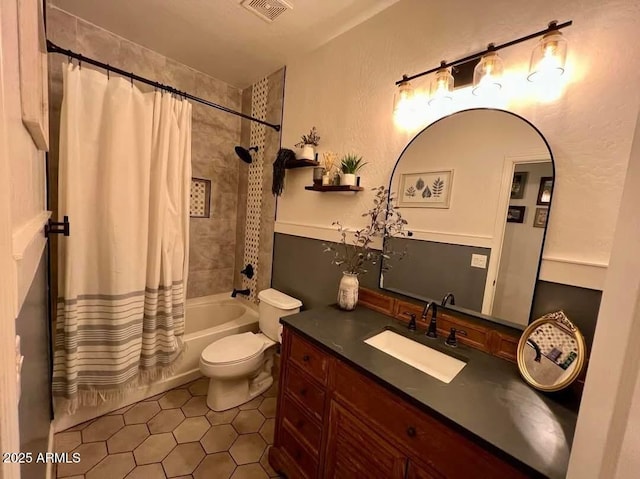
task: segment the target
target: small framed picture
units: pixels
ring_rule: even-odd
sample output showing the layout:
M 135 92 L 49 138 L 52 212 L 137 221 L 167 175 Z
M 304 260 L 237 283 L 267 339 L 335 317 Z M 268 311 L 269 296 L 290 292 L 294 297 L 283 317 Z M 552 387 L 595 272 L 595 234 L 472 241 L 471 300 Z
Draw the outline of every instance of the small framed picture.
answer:
M 211 180 L 199 178 L 192 178 L 190 192 L 190 217 L 197 218 L 209 218 L 210 216 Z
M 404 207 L 449 208 L 453 177 L 453 170 L 444 170 L 419 173 L 406 173 L 401 175 L 400 186 L 401 195 L 397 206 Z
M 548 213 L 548 208 L 536 208 L 533 224 L 533 226 L 539 228 L 543 228 L 545 227 L 547 223 Z
M 553 188 L 553 177 L 542 177 L 540 180 L 540 184 L 537 199 L 537 205 L 549 205 Z
M 510 199 L 522 199 L 524 196 L 525 188 L 527 180 L 528 172 L 515 172 L 513 178 Z
M 508 209 L 507 222 L 516 223 L 523 223 L 525 215 L 526 207 L 524 206 L 516 206 L 510 205 Z

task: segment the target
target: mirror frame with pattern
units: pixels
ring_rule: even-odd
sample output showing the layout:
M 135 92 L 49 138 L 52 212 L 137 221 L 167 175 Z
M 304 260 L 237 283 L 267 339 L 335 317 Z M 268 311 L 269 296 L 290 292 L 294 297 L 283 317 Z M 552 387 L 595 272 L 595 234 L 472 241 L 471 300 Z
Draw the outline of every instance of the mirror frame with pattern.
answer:
M 520 373 L 524 380 L 531 386 L 538 390 L 546 392 L 553 392 L 561 390 L 569 386 L 578 378 L 582 371 L 586 360 L 586 344 L 584 338 L 578 328 L 567 317 L 562 310 L 549 313 L 530 323 L 521 336 L 518 344 L 517 353 L 517 362 Z M 578 350 L 574 368 L 567 376 L 557 383 L 551 384 L 543 384 L 534 379 L 527 367 L 525 360 L 525 350 L 527 347 L 527 342 L 534 331 L 545 324 L 551 324 L 560 329 L 564 333 L 574 338 L 577 344 Z

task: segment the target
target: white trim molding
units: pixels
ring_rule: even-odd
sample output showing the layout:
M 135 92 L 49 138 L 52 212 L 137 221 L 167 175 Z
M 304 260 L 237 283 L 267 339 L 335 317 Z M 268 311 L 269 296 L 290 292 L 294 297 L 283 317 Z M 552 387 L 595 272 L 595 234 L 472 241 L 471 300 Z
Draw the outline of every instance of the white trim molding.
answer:
M 35 216 L 30 220 L 14 230 L 12 235 L 13 249 L 13 256 L 15 260 L 22 260 L 26 251 L 34 240 L 39 237 L 44 237 L 44 229 L 52 213 L 49 211 L 42 211 L 41 213 Z
M 603 290 L 608 266 L 608 263 L 599 263 L 580 260 L 543 256 L 543 257 L 538 279 L 540 280 L 597 290 Z

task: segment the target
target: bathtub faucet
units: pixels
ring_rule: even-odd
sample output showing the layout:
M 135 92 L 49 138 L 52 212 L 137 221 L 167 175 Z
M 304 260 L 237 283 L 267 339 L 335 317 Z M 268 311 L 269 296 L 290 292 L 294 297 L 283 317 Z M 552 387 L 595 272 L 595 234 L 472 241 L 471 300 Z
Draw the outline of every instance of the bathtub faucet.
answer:
M 235 298 L 238 294 L 249 296 L 250 294 L 250 289 L 247 288 L 247 289 L 238 290 L 234 288 L 232 293 L 231 296 Z

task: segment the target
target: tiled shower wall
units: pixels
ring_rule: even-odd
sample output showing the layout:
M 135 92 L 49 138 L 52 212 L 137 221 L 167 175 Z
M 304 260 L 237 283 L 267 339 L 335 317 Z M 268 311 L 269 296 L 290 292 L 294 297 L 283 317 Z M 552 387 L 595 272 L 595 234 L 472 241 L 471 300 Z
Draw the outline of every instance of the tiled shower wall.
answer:
M 211 204 L 211 218 L 191 218 L 188 298 L 230 291 L 233 287 L 236 241 L 239 173 L 246 181 L 246 165 L 240 163 L 233 149 L 240 141 L 241 122 L 238 117 L 194 102 L 192 128 L 192 163 L 193 177 L 212 179 Z M 241 110 L 241 90 L 118 36 L 54 7 L 47 10 L 47 37 L 60 46 L 176 88 L 236 110 Z M 57 189 L 59 120 L 62 97 L 62 66 L 68 60 L 62 55 L 49 55 L 51 121 L 50 184 L 50 207 L 57 216 Z M 52 263 L 52 277 L 57 278 L 55 259 Z M 145 85 L 136 84 L 138 88 L 145 89 Z M 244 209 L 245 201 L 240 204 L 240 209 Z M 54 243 L 51 251 L 57 251 Z
M 276 199 L 272 193 L 273 165 L 280 147 L 280 132 L 268 127 L 261 127 L 246 120 L 242 120 L 241 140 L 244 147 L 255 146 L 252 142 L 260 142 L 261 155 L 254 155 L 254 159 L 261 161 L 261 165 L 253 165 L 241 164 L 238 189 L 238 201 L 239 205 L 236 242 L 236 274 L 235 281 L 236 287 L 250 288 L 254 300 L 259 291 L 270 287 L 271 281 Z M 248 114 L 264 114 L 267 122 L 281 125 L 285 75 L 284 67 L 248 88 L 242 91 L 242 112 Z M 250 282 L 238 272 L 243 269 L 249 258 L 256 270 L 256 275 Z M 250 168 L 254 168 L 251 176 Z

